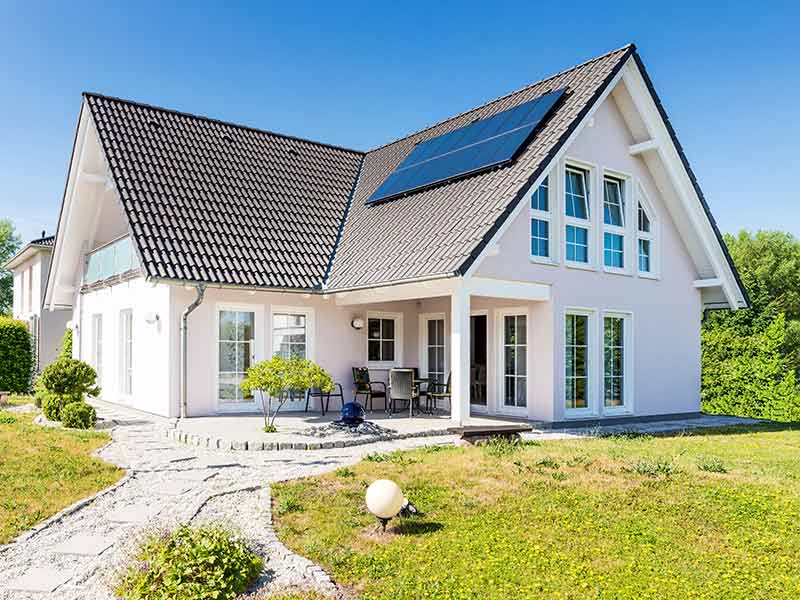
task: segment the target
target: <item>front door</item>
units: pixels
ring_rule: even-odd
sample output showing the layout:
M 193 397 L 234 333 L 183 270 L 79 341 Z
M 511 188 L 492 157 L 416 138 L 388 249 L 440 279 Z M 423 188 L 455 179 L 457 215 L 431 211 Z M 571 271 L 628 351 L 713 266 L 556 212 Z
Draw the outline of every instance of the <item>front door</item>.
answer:
M 486 314 L 477 314 L 470 317 L 470 394 L 472 410 L 479 413 L 487 411 L 487 322 L 488 318 Z
M 255 312 L 247 310 L 221 309 L 218 313 L 217 341 L 218 351 L 217 396 L 220 410 L 255 410 L 255 400 L 252 396 L 244 394 L 240 387 L 240 383 L 244 378 L 247 370 L 255 361 L 255 339 L 256 323 Z

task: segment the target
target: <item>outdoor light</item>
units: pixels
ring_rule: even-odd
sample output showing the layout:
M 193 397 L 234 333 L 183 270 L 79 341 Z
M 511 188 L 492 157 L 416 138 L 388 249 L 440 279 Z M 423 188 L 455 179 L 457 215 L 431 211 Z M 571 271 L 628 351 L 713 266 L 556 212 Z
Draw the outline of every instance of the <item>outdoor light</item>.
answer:
M 363 319 L 358 317 L 353 319 L 352 318 L 351 325 L 354 329 L 359 330 L 363 329 L 363 328 L 365 324 Z
M 144 318 L 145 322 L 149 324 L 153 324 L 158 322 L 160 317 L 157 313 L 153 312 L 150 312 L 146 313 Z
M 395 482 L 383 479 L 374 481 L 368 488 L 366 494 L 366 502 L 368 510 L 380 521 L 384 532 L 389 520 L 397 515 L 403 507 L 404 498 L 401 490 Z

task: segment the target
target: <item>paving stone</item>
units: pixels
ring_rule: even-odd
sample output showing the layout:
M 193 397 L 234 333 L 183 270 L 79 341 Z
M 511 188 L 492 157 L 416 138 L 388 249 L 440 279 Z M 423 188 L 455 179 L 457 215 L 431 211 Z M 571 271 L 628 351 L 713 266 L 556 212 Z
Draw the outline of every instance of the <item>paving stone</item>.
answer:
M 97 556 L 113 545 L 113 541 L 105 537 L 83 533 L 78 533 L 53 548 L 53 552 L 57 554 L 70 554 L 86 556 Z
M 186 461 L 191 460 L 196 458 L 195 454 L 184 453 L 186 454 L 178 454 L 169 459 L 169 462 L 174 463 Z
M 108 516 L 109 521 L 123 523 L 129 523 L 142 524 L 146 523 L 157 515 L 160 511 L 160 507 L 147 504 L 136 504 L 121 507 L 112 511 Z
M 16 591 L 31 592 L 51 593 L 59 587 L 71 579 L 73 575 L 71 571 L 49 568 L 34 567 L 28 570 L 20 577 L 13 580 L 6 585 L 7 589 Z
M 179 471 L 175 473 L 175 478 L 180 480 L 196 482 L 203 482 L 217 475 L 217 472 L 214 472 L 206 470 L 188 470 L 186 471 Z
M 153 491 L 160 495 L 171 496 L 178 496 L 187 492 L 191 488 L 186 483 L 178 481 L 168 481 L 161 484 Z

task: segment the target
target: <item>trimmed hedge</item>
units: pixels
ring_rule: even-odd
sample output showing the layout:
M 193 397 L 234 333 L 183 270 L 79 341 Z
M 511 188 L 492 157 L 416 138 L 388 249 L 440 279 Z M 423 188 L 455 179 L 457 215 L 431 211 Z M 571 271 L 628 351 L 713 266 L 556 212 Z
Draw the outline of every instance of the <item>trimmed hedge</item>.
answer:
M 85 402 L 73 402 L 64 406 L 61 412 L 61 420 L 64 427 L 82 429 L 92 429 L 95 425 L 97 420 L 95 408 Z
M 7 391 L 17 393 L 26 393 L 29 389 L 33 365 L 33 359 L 30 334 L 27 326 L 24 322 L 5 317 L 0 317 L 0 391 Z

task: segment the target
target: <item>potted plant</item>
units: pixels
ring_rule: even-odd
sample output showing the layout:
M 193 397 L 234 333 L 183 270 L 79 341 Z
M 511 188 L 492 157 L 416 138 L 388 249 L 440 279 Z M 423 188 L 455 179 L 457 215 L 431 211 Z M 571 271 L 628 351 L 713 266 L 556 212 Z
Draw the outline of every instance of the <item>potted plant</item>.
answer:
M 268 433 L 277 431 L 275 420 L 281 408 L 289 399 L 292 393 L 303 393 L 315 386 L 326 393 L 332 389 L 333 381 L 330 375 L 323 369 L 311 361 L 294 356 L 288 359 L 277 355 L 268 360 L 260 362 L 250 367 L 240 386 L 245 394 L 252 395 L 259 391 L 260 402 L 264 418 L 264 431 Z

